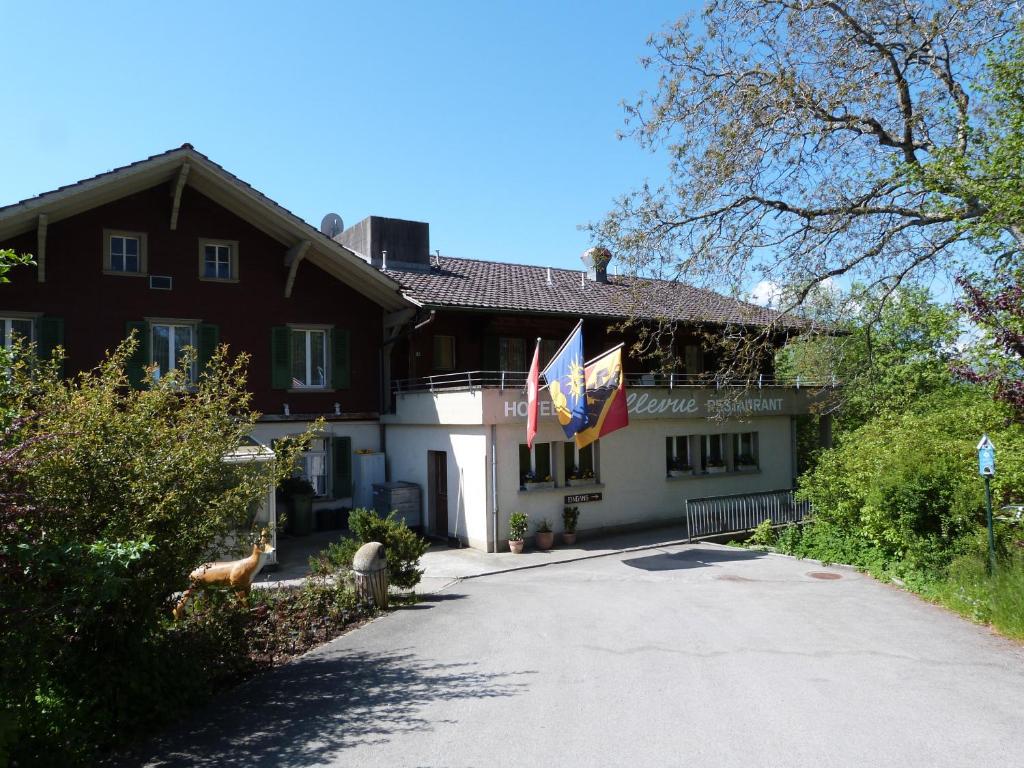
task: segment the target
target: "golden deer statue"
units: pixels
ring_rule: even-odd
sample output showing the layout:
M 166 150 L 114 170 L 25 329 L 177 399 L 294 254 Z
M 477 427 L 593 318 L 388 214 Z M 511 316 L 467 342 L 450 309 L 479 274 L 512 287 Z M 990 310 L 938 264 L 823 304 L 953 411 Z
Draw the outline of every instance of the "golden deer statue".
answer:
M 273 549 L 270 545 L 268 530 L 263 529 L 259 540 L 255 543 L 249 556 L 238 560 L 230 561 L 207 562 L 190 573 L 190 586 L 184 593 L 173 611 L 174 620 L 180 620 L 184 612 L 185 606 L 195 591 L 204 591 L 210 588 L 228 588 L 234 591 L 240 601 L 247 601 L 253 579 L 259 573 Z

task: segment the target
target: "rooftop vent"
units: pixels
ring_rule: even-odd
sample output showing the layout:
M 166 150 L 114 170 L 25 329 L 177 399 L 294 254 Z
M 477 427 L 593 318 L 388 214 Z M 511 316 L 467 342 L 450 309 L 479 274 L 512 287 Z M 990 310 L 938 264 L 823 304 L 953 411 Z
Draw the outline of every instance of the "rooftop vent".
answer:
M 580 257 L 587 269 L 587 278 L 593 282 L 607 283 L 607 268 L 613 254 L 606 248 L 600 246 L 587 249 Z

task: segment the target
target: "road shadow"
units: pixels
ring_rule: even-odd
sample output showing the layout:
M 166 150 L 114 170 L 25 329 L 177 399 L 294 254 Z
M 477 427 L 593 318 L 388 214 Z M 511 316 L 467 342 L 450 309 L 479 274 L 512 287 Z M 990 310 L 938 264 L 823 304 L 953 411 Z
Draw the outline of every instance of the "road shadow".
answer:
M 352 746 L 385 743 L 395 736 L 432 729 L 439 720 L 425 718 L 422 708 L 437 702 L 471 699 L 489 699 L 519 695 L 527 689 L 529 671 L 498 674 L 478 672 L 475 663 L 445 664 L 425 661 L 409 650 L 378 654 L 346 650 L 304 658 L 222 694 L 223 703 L 215 702 L 183 725 L 175 727 L 154 741 L 123 755 L 116 766 L 220 766 L 229 768 L 268 765 L 293 768 L 326 764 Z
M 758 559 L 764 557 L 764 553 L 736 548 L 715 549 L 698 547 L 675 553 L 661 553 L 620 561 L 625 565 L 647 571 L 663 571 L 699 568 L 726 562 L 731 562 Z

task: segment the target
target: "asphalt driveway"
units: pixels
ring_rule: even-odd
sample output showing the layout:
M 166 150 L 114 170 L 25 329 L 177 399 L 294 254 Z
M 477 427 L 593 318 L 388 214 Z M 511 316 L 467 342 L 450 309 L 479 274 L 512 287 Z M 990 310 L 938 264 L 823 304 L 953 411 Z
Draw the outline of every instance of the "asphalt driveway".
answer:
M 1024 763 L 1024 652 L 1015 645 L 913 597 L 848 570 L 710 545 L 683 545 L 459 581 L 416 606 L 394 612 L 228 694 L 233 704 L 206 712 L 154 743 L 144 764 L 219 766 L 815 766 L 968 766 Z

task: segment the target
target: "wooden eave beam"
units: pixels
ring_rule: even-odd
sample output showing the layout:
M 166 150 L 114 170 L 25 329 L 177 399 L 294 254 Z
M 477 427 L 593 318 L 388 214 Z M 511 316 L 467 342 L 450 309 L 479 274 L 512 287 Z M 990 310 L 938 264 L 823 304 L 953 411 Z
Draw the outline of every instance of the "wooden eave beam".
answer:
M 190 170 L 190 165 L 187 163 L 183 163 L 178 174 L 174 192 L 170 220 L 170 230 L 176 230 L 182 193 Z
M 284 259 L 284 265 L 288 268 L 288 272 L 284 294 L 285 298 L 290 298 L 299 264 L 303 259 L 311 245 L 310 240 L 303 240 L 293 245 L 286 253 Z
M 39 214 L 37 221 L 37 244 L 36 255 L 38 275 L 38 280 L 40 283 L 45 282 L 46 246 L 48 219 L 47 214 Z

